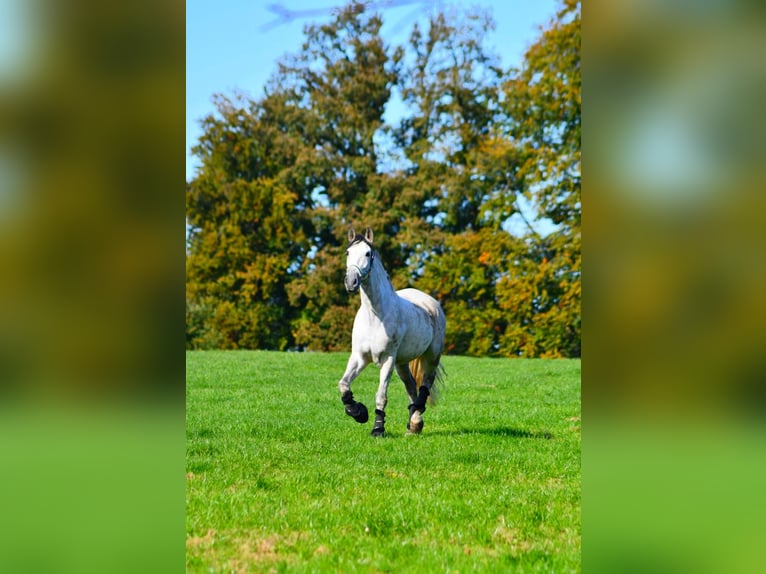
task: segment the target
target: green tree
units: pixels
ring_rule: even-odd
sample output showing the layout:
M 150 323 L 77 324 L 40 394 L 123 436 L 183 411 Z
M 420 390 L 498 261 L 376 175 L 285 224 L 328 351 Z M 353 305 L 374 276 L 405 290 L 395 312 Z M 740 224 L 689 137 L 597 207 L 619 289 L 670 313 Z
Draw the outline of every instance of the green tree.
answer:
M 195 327 L 190 331 L 187 327 L 187 345 L 193 347 L 239 348 L 270 348 L 283 349 L 292 341 L 289 326 L 290 312 L 286 290 L 287 277 L 293 261 L 307 250 L 301 214 L 311 200 L 290 184 L 282 167 L 296 161 L 295 141 L 301 136 L 279 127 L 293 125 L 274 113 L 275 102 L 269 99 L 262 103 L 246 105 L 219 96 L 215 101 L 218 115 L 204 118 L 204 134 L 194 149 L 202 164 L 195 178 L 187 184 L 187 323 Z
M 509 137 L 520 143 L 523 162 L 517 176 L 526 195 L 537 207 L 537 216 L 547 218 L 557 225 L 557 230 L 545 239 L 530 233 L 530 263 L 537 267 L 498 284 L 501 302 L 513 300 L 509 293 L 532 282 L 525 290 L 533 294 L 530 306 L 503 305 L 508 311 L 512 311 L 510 324 L 517 330 L 527 326 L 524 335 L 507 334 L 516 343 L 507 342 L 507 352 L 516 353 L 516 347 L 529 349 L 523 353 L 532 356 L 580 356 L 581 334 L 581 96 L 580 23 L 581 5 L 579 1 L 565 0 L 553 21 L 527 52 L 522 70 L 505 84 L 504 108 L 510 120 Z M 529 341 L 535 341 L 535 348 L 529 347 Z
M 409 163 L 408 172 L 411 186 L 420 190 L 423 201 L 431 200 L 432 212 L 422 214 L 437 222 L 445 232 L 454 233 L 481 227 L 480 210 L 491 183 L 476 174 L 472 162 L 477 147 L 492 126 L 496 113 L 500 72 L 496 59 L 484 49 L 484 36 L 494 25 L 488 17 L 480 12 L 468 11 L 460 24 L 448 22 L 442 13 L 434 17 L 425 33 L 416 25 L 410 38 L 410 61 L 405 62 L 401 83 L 402 98 L 412 114 L 403 119 L 395 132 L 397 145 L 402 148 Z
M 300 347 L 319 350 L 336 350 L 348 348 L 355 307 L 342 286 L 345 240 L 349 225 L 372 225 L 378 233 L 378 246 L 386 261 L 397 269 L 406 257 L 394 240 L 402 213 L 407 207 L 396 179 L 380 171 L 376 138 L 383 126 L 383 117 L 393 86 L 398 82 L 398 64 L 402 50 L 390 50 L 380 37 L 381 17 L 367 12 L 362 3 L 352 3 L 339 13 L 333 22 L 320 26 L 311 26 L 306 29 L 306 40 L 300 53 L 281 64 L 279 75 L 271 85 L 275 91 L 290 90 L 296 102 L 312 116 L 302 151 L 312 166 L 315 177 L 305 178 L 306 192 L 315 200 L 307 210 L 313 249 L 299 264 L 288 290 L 292 307 L 298 312 L 293 321 L 294 342 Z
M 508 325 L 507 313 L 496 303 L 495 284 L 507 273 L 508 263 L 524 248 L 521 240 L 502 230 L 483 228 L 478 231 L 469 230 L 462 233 L 447 236 L 443 255 L 428 260 L 423 278 L 418 283 L 418 287 L 431 293 L 441 302 L 447 315 L 447 349 L 448 353 L 485 356 L 498 354 L 501 350 L 502 336 Z
M 395 287 L 415 286 L 438 297 L 448 314 L 448 352 L 482 355 L 533 356 L 578 356 L 580 351 L 580 129 L 579 2 L 566 2 L 537 42 L 530 46 L 521 69 L 504 71 L 483 45 L 492 21 L 474 10 L 452 21 L 437 13 L 424 31 L 415 26 L 407 49 L 386 45 L 380 34 L 382 18 L 353 1 L 328 24 L 305 28 L 306 40 L 299 53 L 282 61 L 264 96 L 255 102 L 217 97 L 217 113 L 203 120 L 205 132 L 194 150 L 203 165 L 187 187 L 187 346 L 347 350 L 357 301 L 342 289 L 343 255 L 348 227 L 373 226 L 377 244 Z M 555 232 L 544 237 L 533 231 L 516 237 L 503 229 L 510 217 L 518 216 L 521 196 L 557 226 Z M 394 103 L 405 111 L 394 125 L 385 124 L 386 107 Z
M 542 36 L 528 49 L 521 70 L 508 70 L 496 97 L 488 96 L 484 123 L 473 123 L 472 138 L 453 139 L 459 151 L 437 162 L 447 186 L 454 186 L 455 191 L 445 195 L 445 228 L 451 232 L 438 259 L 427 263 L 421 285 L 426 285 L 441 300 L 448 317 L 448 349 L 458 353 L 538 357 L 580 356 L 581 247 L 580 156 L 580 2 L 565 2 Z M 502 227 L 513 216 L 522 217 L 519 200 L 522 196 L 536 208 L 536 216 L 555 223 L 555 231 L 543 238 L 530 223 L 526 233 L 512 238 Z M 460 199 L 457 189 L 470 191 Z
M 484 149 L 481 172 L 489 174 L 506 172 L 508 185 L 497 186 L 482 208 L 489 218 L 502 221 L 519 211 L 518 197 L 522 194 L 536 209 L 538 218 L 545 218 L 556 225 L 555 231 L 543 238 L 532 227 L 524 237 L 525 252 L 496 283 L 496 302 L 506 316 L 508 325 L 501 339 L 501 354 L 512 356 L 579 356 L 581 334 L 581 151 L 580 1 L 565 0 L 554 19 L 527 51 L 520 71 L 511 70 L 502 87 L 501 109 L 504 117 L 494 127 L 496 131 Z

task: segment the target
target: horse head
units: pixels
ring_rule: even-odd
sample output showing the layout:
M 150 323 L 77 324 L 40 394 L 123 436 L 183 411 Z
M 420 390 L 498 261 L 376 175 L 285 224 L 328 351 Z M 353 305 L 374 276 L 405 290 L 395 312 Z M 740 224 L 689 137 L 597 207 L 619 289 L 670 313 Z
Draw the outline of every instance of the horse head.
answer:
M 374 258 L 374 251 L 372 243 L 373 239 L 373 231 L 368 227 L 365 232 L 364 236 L 358 235 L 352 227 L 348 234 L 349 245 L 346 251 L 346 273 L 344 282 L 346 288 L 349 293 L 353 293 L 357 291 L 364 280 L 368 278 L 372 269 Z

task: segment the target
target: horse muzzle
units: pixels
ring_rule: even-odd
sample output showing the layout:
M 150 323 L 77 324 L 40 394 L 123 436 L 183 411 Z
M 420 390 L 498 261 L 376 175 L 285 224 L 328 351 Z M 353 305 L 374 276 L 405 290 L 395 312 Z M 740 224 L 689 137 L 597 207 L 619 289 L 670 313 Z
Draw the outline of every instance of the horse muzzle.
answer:
M 356 292 L 359 288 L 361 284 L 361 276 L 359 272 L 355 269 L 348 269 L 346 273 L 344 282 L 347 292 L 352 293 Z

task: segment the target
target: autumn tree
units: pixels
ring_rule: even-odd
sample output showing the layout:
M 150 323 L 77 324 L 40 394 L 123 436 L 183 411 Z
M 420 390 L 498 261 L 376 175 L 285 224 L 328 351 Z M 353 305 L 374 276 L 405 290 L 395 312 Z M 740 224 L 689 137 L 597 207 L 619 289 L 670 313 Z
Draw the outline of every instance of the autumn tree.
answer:
M 187 187 L 187 346 L 347 350 L 357 301 L 348 297 L 342 286 L 344 238 L 350 225 L 374 227 L 377 246 L 396 288 L 416 286 L 441 300 L 448 317 L 448 351 L 456 353 L 517 356 L 579 356 L 580 214 L 580 162 L 579 2 L 567 2 L 527 53 L 520 70 L 504 70 L 483 45 L 492 21 L 479 12 L 469 11 L 457 20 L 436 13 L 424 29 L 414 26 L 407 48 L 387 46 L 380 34 L 382 18 L 353 1 L 327 24 L 307 27 L 301 51 L 283 60 L 261 100 L 217 98 L 217 112 L 203 121 L 205 133 L 194 150 L 202 165 Z M 510 218 L 519 216 L 522 196 L 537 209 L 536 216 L 555 223 L 555 232 L 542 237 L 530 221 L 529 233 L 513 235 L 506 230 Z M 393 103 L 404 112 L 386 123 L 386 108 Z
M 400 184 L 380 171 L 376 138 L 384 123 L 383 117 L 393 86 L 398 82 L 398 63 L 402 52 L 386 46 L 380 34 L 382 18 L 366 11 L 363 4 L 352 3 L 339 13 L 333 22 L 319 26 L 309 26 L 306 30 L 306 40 L 299 54 L 281 63 L 279 74 L 270 87 L 276 92 L 287 90 L 294 95 L 295 104 L 311 115 L 311 123 L 301 153 L 311 168 L 312 177 L 305 179 L 306 191 L 314 200 L 306 211 L 313 248 L 299 263 L 289 288 L 290 303 L 297 313 L 292 325 L 296 345 L 303 348 L 330 350 L 346 349 L 350 343 L 350 328 L 355 310 L 342 286 L 344 244 L 349 226 L 365 224 L 374 227 L 380 240 L 377 246 L 395 270 L 406 259 L 400 245 L 394 241 L 402 215 L 408 208 L 402 197 Z
M 448 22 L 442 13 L 431 19 L 428 29 L 423 31 L 416 25 L 410 38 L 410 58 L 402 74 L 401 86 L 402 96 L 411 113 L 401 121 L 396 133 L 398 145 L 404 150 L 411 182 L 425 192 L 422 199 L 430 200 L 435 209 L 439 226 L 449 234 L 481 227 L 480 209 L 487 193 L 488 182 L 474 173 L 472 163 L 474 152 L 493 124 L 496 113 L 500 73 L 497 60 L 484 47 L 486 32 L 494 26 L 485 14 L 469 11 L 462 22 Z
M 503 87 L 502 107 L 507 116 L 505 137 L 514 143 L 519 167 L 515 175 L 519 189 L 537 208 L 537 217 L 549 219 L 557 229 L 545 238 L 532 231 L 526 236 L 529 252 L 518 272 L 509 274 L 497 282 L 498 304 L 508 314 L 509 326 L 502 345 L 504 354 L 530 356 L 579 356 L 581 342 L 581 114 L 580 1 L 565 0 L 555 18 L 527 52 L 521 70 L 511 75 Z M 500 197 L 502 203 L 488 202 L 489 207 L 501 213 L 508 212 L 510 200 Z
M 426 262 L 421 282 L 442 302 L 448 317 L 448 350 L 470 354 L 536 357 L 580 356 L 581 205 L 580 200 L 580 111 L 579 2 L 566 2 L 539 39 L 528 50 L 521 68 L 507 70 L 495 96 L 486 98 L 487 122 L 471 130 L 471 138 L 459 142 L 458 152 L 438 162 L 441 168 L 450 163 L 450 176 L 442 180 L 470 193 L 459 199 L 448 193 L 444 202 L 445 226 L 451 232 L 438 259 Z M 512 216 L 526 223 L 526 232 L 512 235 L 505 229 Z M 542 236 L 534 220 L 549 221 L 555 231 Z M 523 213 L 521 203 L 532 205 L 537 213 Z
M 309 249 L 302 214 L 312 201 L 301 188 L 291 185 L 290 174 L 283 166 L 296 164 L 303 120 L 278 97 L 247 103 L 220 97 L 216 100 L 217 116 L 210 115 L 203 121 L 204 133 L 194 150 L 202 164 L 195 178 L 187 184 L 187 345 L 194 347 L 240 348 L 286 348 L 292 339 L 289 326 L 290 311 L 286 288 L 290 267 Z

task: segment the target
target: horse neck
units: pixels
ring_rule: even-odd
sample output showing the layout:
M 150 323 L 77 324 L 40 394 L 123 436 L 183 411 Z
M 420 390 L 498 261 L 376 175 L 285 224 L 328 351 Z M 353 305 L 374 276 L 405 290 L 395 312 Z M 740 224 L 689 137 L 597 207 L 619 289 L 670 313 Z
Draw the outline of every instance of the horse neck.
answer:
M 386 309 L 390 309 L 395 303 L 396 294 L 385 270 L 380 262 L 376 253 L 370 274 L 369 281 L 361 286 L 361 298 L 362 306 L 369 307 L 377 316 L 382 316 Z

